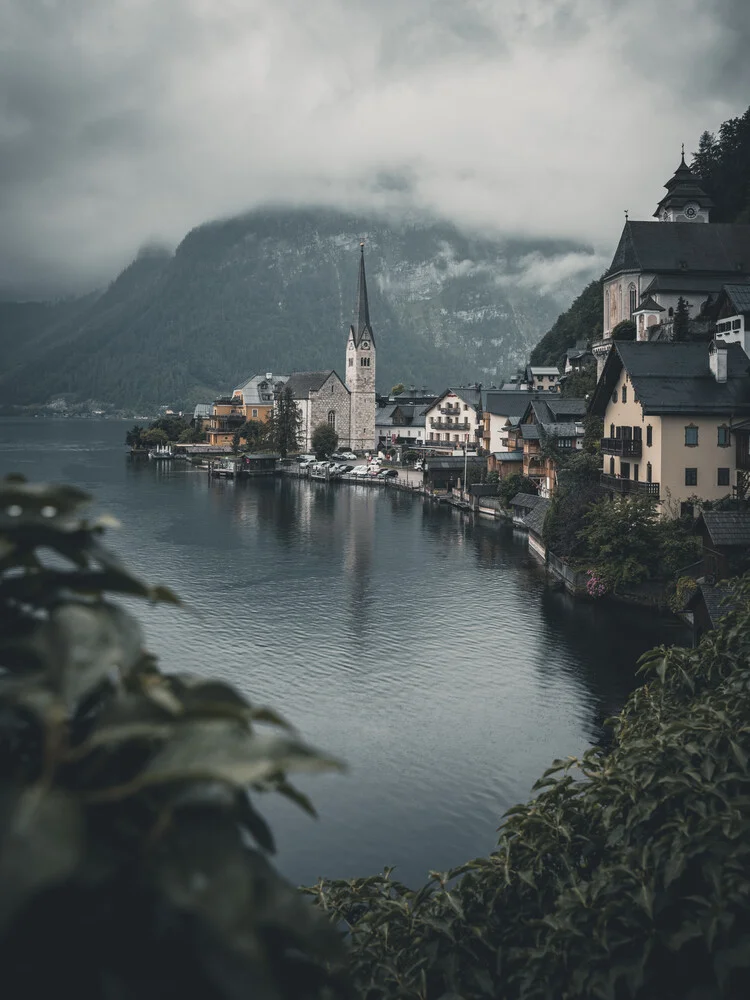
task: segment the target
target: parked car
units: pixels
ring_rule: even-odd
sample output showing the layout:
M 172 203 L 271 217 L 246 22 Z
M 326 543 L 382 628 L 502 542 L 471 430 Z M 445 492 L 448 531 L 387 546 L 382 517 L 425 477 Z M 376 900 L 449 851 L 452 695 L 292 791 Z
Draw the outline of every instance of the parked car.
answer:
M 304 454 L 297 456 L 297 461 L 301 463 L 310 463 L 315 461 L 316 457 L 314 454 Z
M 356 454 L 351 451 L 345 451 L 340 453 L 339 457 L 347 461 L 355 461 L 357 458 Z
M 424 465 L 423 461 L 419 460 L 417 461 L 416 461 L 414 465 L 414 469 L 418 471 L 423 471 L 424 467 Z
M 390 478 L 398 476 L 398 470 L 393 468 L 383 469 L 377 473 L 378 478 Z

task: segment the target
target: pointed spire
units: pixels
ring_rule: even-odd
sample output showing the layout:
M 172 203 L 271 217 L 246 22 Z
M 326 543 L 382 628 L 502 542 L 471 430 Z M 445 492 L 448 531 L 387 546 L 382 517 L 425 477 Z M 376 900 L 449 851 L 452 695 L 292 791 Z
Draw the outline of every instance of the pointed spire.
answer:
M 352 326 L 355 345 L 358 345 L 366 334 L 372 341 L 373 337 L 369 314 L 369 306 L 366 282 L 364 255 L 364 238 L 360 242 L 360 262 L 356 305 L 355 310 L 355 322 Z

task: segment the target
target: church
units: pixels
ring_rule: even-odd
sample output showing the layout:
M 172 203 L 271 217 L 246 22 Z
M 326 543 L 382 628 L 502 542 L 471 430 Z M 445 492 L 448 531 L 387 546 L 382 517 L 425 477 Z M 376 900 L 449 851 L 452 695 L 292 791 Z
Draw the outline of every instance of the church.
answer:
M 701 186 L 700 180 L 686 163 L 683 150 L 681 161 L 672 178 L 665 183 L 666 192 L 653 214 L 658 221 L 626 221 L 611 264 L 603 279 L 603 337 L 593 348 L 600 374 L 612 344 L 612 332 L 619 323 L 630 320 L 636 324 L 636 340 L 671 340 L 674 316 L 680 298 L 685 302 L 691 319 L 707 316 L 725 287 L 750 284 L 750 225 L 711 222 L 710 215 L 713 203 Z
M 302 419 L 299 438 L 301 451 L 310 451 L 312 433 L 320 423 L 329 423 L 339 435 L 339 447 L 346 447 L 358 452 L 372 452 L 376 447 L 375 425 L 376 403 L 375 385 L 376 371 L 376 348 L 374 334 L 370 320 L 364 256 L 364 242 L 361 242 L 357 293 L 354 318 L 347 334 L 345 360 L 345 381 L 333 370 L 293 373 L 284 385 L 291 390 Z
M 346 339 L 343 381 L 334 369 L 293 373 L 289 376 L 269 373 L 255 375 L 233 391 L 232 395 L 217 398 L 211 406 L 196 407 L 196 415 L 204 418 L 208 444 L 215 446 L 230 447 L 235 433 L 247 420 L 265 421 L 274 405 L 274 397 L 281 390 L 290 389 L 301 418 L 299 437 L 300 452 L 310 451 L 313 430 L 322 422 L 331 425 L 338 435 L 340 447 L 362 452 L 373 452 L 376 446 L 375 413 L 376 344 L 370 319 L 364 256 L 364 242 L 360 242 L 358 283 L 354 317 Z

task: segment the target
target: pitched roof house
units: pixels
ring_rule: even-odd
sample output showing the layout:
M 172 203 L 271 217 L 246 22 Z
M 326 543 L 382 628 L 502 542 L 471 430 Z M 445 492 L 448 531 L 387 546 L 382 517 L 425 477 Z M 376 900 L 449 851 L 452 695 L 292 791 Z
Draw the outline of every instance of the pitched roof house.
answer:
M 604 435 L 600 444 L 604 460 L 602 484 L 614 493 L 646 492 L 660 502 L 663 512 L 677 517 L 683 504 L 690 504 L 690 497 L 714 500 L 745 490 L 750 464 L 748 445 L 750 409 L 750 361 L 738 344 L 666 343 L 617 343 L 610 352 L 590 404 L 590 411 L 604 420 Z

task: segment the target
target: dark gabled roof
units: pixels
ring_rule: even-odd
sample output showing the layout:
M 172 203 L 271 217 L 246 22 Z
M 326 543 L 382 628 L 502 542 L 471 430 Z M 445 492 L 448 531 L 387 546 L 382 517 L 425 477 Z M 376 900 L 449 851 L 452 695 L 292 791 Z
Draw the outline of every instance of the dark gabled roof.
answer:
M 425 413 L 428 407 L 420 404 L 412 404 L 396 403 L 377 409 L 375 422 L 377 426 L 410 427 L 425 426 Z M 400 418 L 404 422 L 399 422 Z
M 465 403 L 474 407 L 481 406 L 483 391 L 476 386 L 469 386 L 467 387 L 450 387 L 443 391 L 434 401 L 430 406 L 433 406 L 437 404 L 448 395 L 452 393 L 459 397 Z
M 427 471 L 438 470 L 451 470 L 456 469 L 463 470 L 465 461 L 463 453 L 459 455 L 454 455 L 438 458 L 432 457 L 425 459 Z M 469 467 L 482 467 L 486 466 L 486 458 L 468 455 L 466 461 Z M 431 442 L 427 442 L 427 447 L 437 447 Z M 451 443 L 445 441 L 445 447 L 452 447 Z
M 730 546 L 745 547 L 750 547 L 750 511 L 703 511 L 696 525 L 696 530 L 700 529 L 701 523 L 705 526 L 712 544 L 718 547 Z
M 750 225 L 743 224 L 646 222 L 627 220 L 611 264 L 604 277 L 610 277 L 623 271 L 679 271 L 723 273 L 728 279 L 733 274 L 750 274 Z
M 745 313 L 750 312 L 750 284 L 735 284 L 734 283 L 724 285 L 722 290 L 725 294 L 738 313 Z
M 541 537 L 547 513 L 550 506 L 550 501 L 540 497 L 541 503 L 536 505 L 522 520 L 528 529 Z
M 570 417 L 578 417 L 583 418 L 587 410 L 588 403 L 585 399 L 570 397 L 565 398 L 547 396 L 543 398 L 539 398 L 532 400 L 527 408 L 533 415 L 536 422 L 543 425 L 556 423 L 561 421 L 570 422 Z
M 353 337 L 355 346 L 359 346 L 360 341 L 364 338 L 369 338 L 374 346 L 374 336 L 370 321 L 364 257 L 364 242 L 359 245 L 361 251 L 359 269 L 357 295 L 355 310 L 355 319 L 350 328 L 350 332 Z
M 557 421 L 559 422 L 543 423 L 540 425 L 545 433 L 550 437 L 555 438 L 570 438 L 580 436 L 583 432 L 581 423 Z
M 501 462 L 523 462 L 523 451 L 508 451 L 504 452 L 493 452 L 492 457 Z
M 291 388 L 294 399 L 306 399 L 311 391 L 318 391 L 332 374 L 339 378 L 334 370 L 325 370 L 327 371 L 305 372 L 293 373 L 286 382 L 284 389 Z
M 727 281 L 727 276 L 721 274 L 696 276 L 688 274 L 673 274 L 669 275 L 656 275 L 643 292 L 644 297 L 659 293 L 671 293 L 696 294 L 704 297 L 717 294 Z
M 522 393 L 516 390 L 486 390 L 482 392 L 482 410 L 491 414 L 510 417 L 523 415 L 531 399 L 536 397 L 529 393 Z
M 520 427 L 522 438 L 526 440 L 540 440 L 540 429 L 539 424 L 521 424 Z
M 750 414 L 750 361 L 738 343 L 726 345 L 728 377 L 726 383 L 717 383 L 709 368 L 709 344 L 700 343 L 615 342 L 606 359 L 604 369 L 595 389 L 590 406 L 591 413 L 603 416 L 622 369 L 626 369 L 645 414 L 696 414 L 706 413 L 742 416 Z
M 701 601 L 704 603 L 712 628 L 716 628 L 723 617 L 732 612 L 738 606 L 728 599 L 732 592 L 732 587 L 717 585 L 712 586 L 701 582 L 696 591 L 688 601 L 686 610 L 694 610 Z
M 535 508 L 538 504 L 547 502 L 545 499 L 535 494 L 517 493 L 511 500 L 509 505 L 516 507 Z
M 633 314 L 635 314 L 642 311 L 657 312 L 665 311 L 663 307 L 656 302 L 651 295 L 647 295 L 640 303 L 636 309 L 635 309 Z

